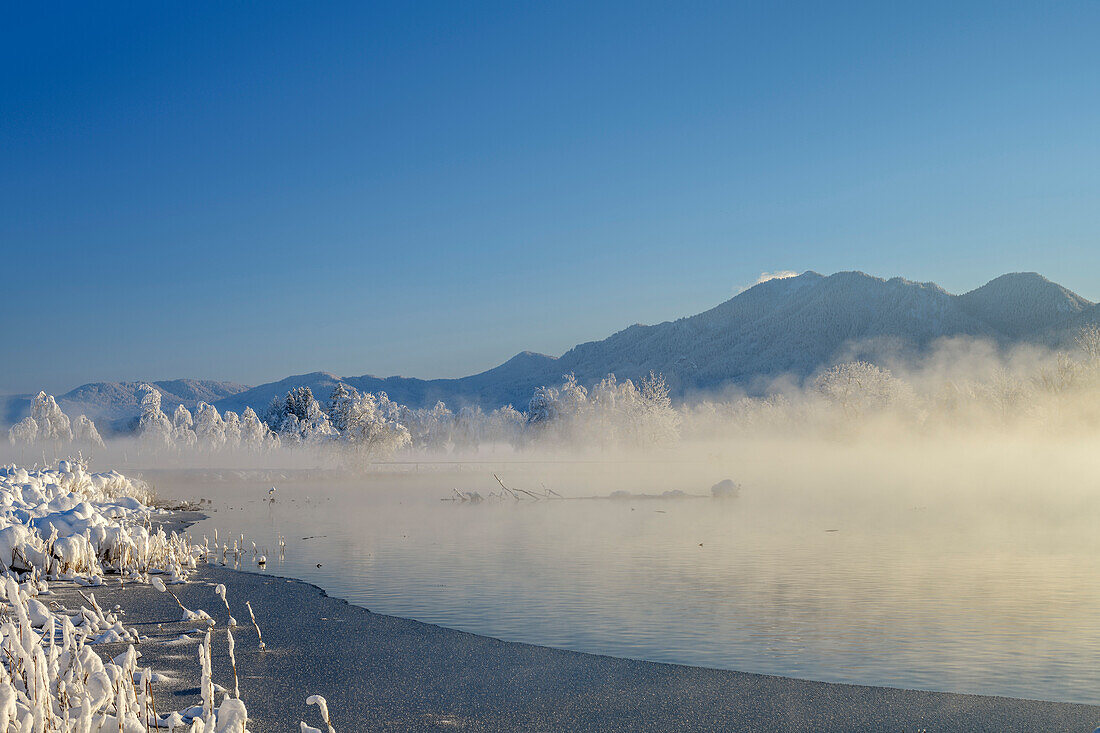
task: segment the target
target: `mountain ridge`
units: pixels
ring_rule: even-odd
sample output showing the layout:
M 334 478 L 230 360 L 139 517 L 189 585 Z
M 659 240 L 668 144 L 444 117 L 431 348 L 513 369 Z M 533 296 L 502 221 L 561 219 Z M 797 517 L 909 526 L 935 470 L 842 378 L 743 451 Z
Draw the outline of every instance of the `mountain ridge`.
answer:
M 262 414 L 272 398 L 280 398 L 293 387 L 308 386 L 323 400 L 340 380 L 362 391 L 385 391 L 395 401 L 419 408 L 443 399 L 450 406 L 475 405 L 488 409 L 510 403 L 522 409 L 535 388 L 560 381 L 563 374 L 573 372 L 582 384 L 591 384 L 612 371 L 621 378 L 638 379 L 652 371 L 664 374 L 676 396 L 734 385 L 749 387 L 785 374 L 804 379 L 841 356 L 858 356 L 866 344 L 884 344 L 919 352 L 941 337 L 962 336 L 989 339 L 1003 345 L 1034 343 L 1046 346 L 1067 346 L 1081 326 L 1100 322 L 1100 306 L 1036 273 L 1008 273 L 966 293 L 955 296 L 934 283 L 896 277 L 885 279 L 854 270 L 827 275 L 809 271 L 796 276 L 764 281 L 703 312 L 651 325 L 633 324 L 601 340 L 579 343 L 558 357 L 524 350 L 497 366 L 467 377 L 428 380 L 399 376 L 381 377 L 370 374 L 343 377 L 324 371 L 295 375 L 249 388 L 230 382 L 174 380 L 159 383 L 166 411 L 181 403 L 191 408 L 201 398 L 222 410 L 242 411 L 248 404 Z M 101 414 L 116 420 L 136 412 L 135 383 L 92 383 L 59 397 L 59 404 L 98 406 Z M 5 414 L 9 422 L 16 413 L 9 400 Z M 117 392 L 117 404 L 102 406 Z

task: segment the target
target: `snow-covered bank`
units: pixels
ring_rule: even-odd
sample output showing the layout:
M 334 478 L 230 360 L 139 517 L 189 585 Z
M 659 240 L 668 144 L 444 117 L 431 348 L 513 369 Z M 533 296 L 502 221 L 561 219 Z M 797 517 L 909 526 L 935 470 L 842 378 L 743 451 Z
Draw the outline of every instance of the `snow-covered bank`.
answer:
M 187 610 L 168 587 L 185 583 L 207 550 L 177 532 L 169 533 L 152 520 L 167 513 L 150 507 L 152 496 L 147 486 L 115 472 L 91 473 L 83 462 L 61 461 L 55 467 L 31 471 L 11 465 L 0 469 L 0 609 L 0 733 L 58 731 L 139 733 L 152 727 L 170 729 L 188 724 L 193 733 L 244 733 L 248 713 L 236 690 L 235 680 L 227 680 L 226 689 L 214 685 L 211 660 L 216 624 L 208 612 Z M 200 702 L 178 711 L 156 706 L 153 685 L 166 678 L 138 665 L 138 648 L 150 638 L 139 629 L 142 619 L 129 619 L 120 605 L 99 604 L 93 591 L 125 590 L 130 594 L 171 594 L 183 613 L 173 620 L 193 626 L 179 640 L 198 645 Z M 233 632 L 227 628 L 225 635 L 236 678 Z M 219 704 L 214 697 L 219 688 L 226 693 Z M 57 599 L 72 601 L 77 608 L 68 608 Z

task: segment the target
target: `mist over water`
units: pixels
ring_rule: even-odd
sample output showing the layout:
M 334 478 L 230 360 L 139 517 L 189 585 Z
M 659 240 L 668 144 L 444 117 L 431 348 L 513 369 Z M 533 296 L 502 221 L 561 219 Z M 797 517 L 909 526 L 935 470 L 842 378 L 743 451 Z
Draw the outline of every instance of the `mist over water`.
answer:
M 380 456 L 332 438 L 261 451 L 151 448 L 139 438 L 111 441 L 92 456 L 96 466 L 145 476 L 164 499 L 209 499 L 209 518 L 193 528 L 193 536 L 231 542 L 242 533 L 269 558 L 265 572 L 301 578 L 372 610 L 507 639 L 604 654 L 832 681 L 1100 703 L 1100 562 L 1094 531 L 1100 511 L 1100 331 L 1073 353 L 1029 347 L 1006 352 L 979 340 L 948 340 L 917 358 L 881 356 L 879 364 L 844 362 L 803 383 L 777 378 L 761 397 L 734 393 L 698 395 L 676 406 L 650 381 L 646 391 L 611 380 L 587 389 L 571 380 L 536 393 L 524 422 L 499 422 L 491 440 L 475 441 L 477 413 L 464 412 L 448 424 L 445 438 L 424 433 L 424 445 Z M 742 485 L 737 498 L 714 498 L 710 487 L 727 478 Z M 508 486 L 543 498 L 505 496 L 494 473 Z M 13 458 L 28 464 L 27 446 L 10 446 Z
M 198 537 L 242 533 L 270 558 L 266 572 L 302 578 L 372 610 L 508 639 L 612 655 L 836 681 L 1100 703 L 1100 598 L 1095 579 L 1100 568 L 1093 531 L 1100 506 L 1100 464 L 1091 440 L 979 439 L 972 440 L 848 441 L 753 441 L 684 446 L 677 452 L 584 464 L 487 462 L 459 472 L 425 464 L 394 473 L 342 480 L 279 480 L 276 503 L 267 502 L 268 481 L 216 481 L 197 486 L 188 475 L 157 476 L 161 494 L 209 497 L 216 512 L 192 530 Z M 453 488 L 492 492 L 495 470 L 508 485 L 552 488 L 568 500 L 466 504 L 447 501 Z M 728 476 L 744 484 L 739 499 L 707 498 L 709 485 Z M 604 498 L 617 491 L 654 495 L 674 488 L 703 498 Z M 275 537 L 286 536 L 286 558 L 277 560 Z

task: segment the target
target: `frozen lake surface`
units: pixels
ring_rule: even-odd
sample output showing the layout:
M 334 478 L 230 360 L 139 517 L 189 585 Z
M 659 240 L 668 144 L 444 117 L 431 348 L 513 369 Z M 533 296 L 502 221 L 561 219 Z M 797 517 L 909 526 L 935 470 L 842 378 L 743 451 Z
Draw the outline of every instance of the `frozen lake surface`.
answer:
M 453 487 L 491 492 L 496 484 L 486 471 L 378 476 L 358 480 L 280 479 L 274 503 L 267 499 L 271 478 L 197 484 L 185 475 L 157 479 L 161 495 L 210 499 L 211 518 L 191 528 L 195 537 L 244 535 L 270 559 L 265 572 L 300 578 L 374 611 L 506 639 L 609 655 L 832 681 L 1100 704 L 1100 556 L 1095 541 L 1097 499 L 959 501 L 950 490 L 931 495 L 856 487 L 841 501 L 824 488 L 747 486 L 738 499 L 587 499 L 469 504 L 448 502 Z M 555 475 L 552 487 L 567 497 L 589 497 L 627 488 L 610 468 L 601 475 Z M 536 479 L 513 472 L 506 480 L 535 489 Z M 705 495 L 709 483 L 672 487 Z M 279 558 L 276 537 L 286 537 L 285 557 Z

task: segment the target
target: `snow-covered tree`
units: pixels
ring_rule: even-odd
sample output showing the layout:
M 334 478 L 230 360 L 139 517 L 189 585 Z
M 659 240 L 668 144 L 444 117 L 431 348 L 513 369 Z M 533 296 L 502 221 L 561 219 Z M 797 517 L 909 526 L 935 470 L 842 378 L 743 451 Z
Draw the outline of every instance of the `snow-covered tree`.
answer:
M 194 428 L 198 445 L 205 450 L 217 451 L 224 447 L 226 441 L 225 426 L 224 421 L 214 406 L 203 401 L 198 404 L 194 419 Z
M 193 429 L 193 420 L 191 412 L 183 405 L 179 403 L 173 413 L 172 420 L 172 442 L 175 446 L 183 448 L 189 448 L 194 446 L 196 442 L 196 435 Z
M 983 384 L 979 394 L 987 400 L 998 420 L 1003 423 L 1008 423 L 1023 412 L 1023 408 L 1030 402 L 1030 392 L 1029 385 L 1019 376 L 1002 368 L 996 370 L 990 379 Z
M 830 402 L 840 407 L 849 418 L 857 418 L 872 412 L 879 411 L 908 397 L 910 391 L 906 384 L 893 376 L 890 371 L 868 362 L 856 361 L 833 366 L 817 377 L 813 383 L 813 390 Z
M 347 409 L 345 429 L 339 437 L 343 442 L 351 446 L 358 454 L 374 457 L 382 457 L 391 455 L 396 451 L 411 445 L 411 436 L 408 428 L 398 421 L 401 414 L 400 406 L 389 399 L 384 391 L 377 394 L 364 393 L 357 396 Z
M 572 417 L 580 416 L 588 405 L 588 392 L 583 386 L 579 384 L 574 373 L 564 375 L 563 383 L 558 392 L 558 411 Z
M 179 404 L 173 413 L 172 420 L 173 430 L 182 429 L 193 430 L 193 418 L 191 413 L 183 404 Z
M 305 419 L 300 422 L 304 429 L 303 438 L 308 442 L 317 442 L 338 436 L 338 431 L 332 427 L 331 422 L 318 401 L 314 400 L 308 406 Z
M 48 395 L 44 392 L 39 392 L 32 401 L 31 414 L 9 429 L 9 439 L 12 444 L 31 445 L 37 443 L 53 443 L 59 446 L 75 444 L 81 446 L 103 448 L 104 444 L 93 422 L 84 415 L 80 415 L 73 424 L 58 406 L 53 396 Z
M 9 429 L 9 440 L 12 445 L 19 445 L 30 446 L 36 443 L 39 431 L 37 422 L 31 416 L 26 416 L 21 420 Z
M 605 446 L 659 447 L 674 443 L 679 437 L 680 416 L 672 406 L 668 387 L 663 377 L 651 373 L 642 383 L 641 389 L 631 380 L 618 381 L 614 374 L 610 374 L 594 386 L 591 393 L 578 383 L 574 375 L 568 374 L 559 388 L 541 387 L 536 390 L 528 407 L 527 422 L 537 439 L 586 446 L 598 445 Z
M 648 377 L 643 378 L 637 408 L 639 414 L 637 424 L 639 433 L 637 437 L 638 443 L 643 446 L 666 447 L 678 441 L 680 433 L 681 417 L 672 406 L 668 385 L 663 376 L 650 372 Z
M 72 441 L 72 434 L 70 420 L 58 406 L 53 396 L 41 391 L 32 400 L 30 417 L 37 423 L 37 441 L 68 442 Z
M 334 388 L 330 396 L 327 412 L 333 428 L 342 433 L 346 430 L 348 417 L 355 401 L 359 396 L 358 391 L 340 381 Z
M 278 432 L 286 415 L 285 404 L 285 400 L 275 396 L 268 405 L 263 415 L 262 420 L 271 431 Z
M 456 450 L 477 452 L 480 444 L 483 440 L 486 429 L 486 417 L 480 406 L 467 406 L 460 409 L 455 419 L 452 442 Z
M 336 437 L 339 433 L 333 428 L 329 418 L 308 387 L 299 387 L 289 392 L 280 407 L 273 402 L 268 416 L 274 421 L 269 424 L 286 444 L 316 444 Z
M 1077 375 L 1082 385 L 1095 386 L 1100 379 L 1100 324 L 1090 324 L 1080 330 L 1076 337 L 1076 342 L 1081 354 L 1081 358 L 1078 364 Z
M 278 433 L 281 445 L 293 446 L 303 444 L 303 430 L 300 422 L 297 416 L 293 413 L 289 413 L 283 416 Z
M 667 447 L 679 439 L 681 416 L 672 406 L 667 383 L 662 376 L 652 373 L 641 381 L 641 389 L 631 380 L 618 381 L 613 373 L 593 387 L 588 411 L 584 418 L 584 424 L 578 427 L 585 441 L 603 445 L 614 445 L 638 447 Z
M 74 439 L 76 443 L 86 446 L 100 448 L 104 448 L 105 445 L 93 421 L 81 413 L 75 421 L 74 430 Z
M 359 399 L 359 392 L 352 386 L 340 382 L 332 388 L 332 392 L 329 396 L 328 415 L 333 428 L 342 434 L 344 430 L 348 429 L 348 420 L 354 408 L 355 401 Z
M 172 424 L 168 417 L 161 409 L 161 393 L 154 387 L 148 384 L 141 384 L 138 389 L 142 392 L 141 411 L 137 433 L 144 444 L 156 448 L 165 448 L 171 446 Z
M 554 387 L 541 386 L 536 388 L 528 406 L 526 414 L 528 425 L 541 426 L 552 424 L 558 416 L 558 392 Z
M 310 387 L 304 386 L 289 391 L 284 401 L 286 413 L 295 415 L 300 422 L 309 419 L 309 413 L 312 407 L 316 403 Z
M 225 435 L 225 443 L 227 447 L 232 449 L 240 446 L 242 438 L 242 429 L 241 420 L 239 416 L 236 412 L 227 410 L 223 416 L 225 427 L 224 431 Z
M 527 422 L 527 416 L 510 405 L 506 405 L 491 412 L 488 418 L 487 441 L 506 444 L 516 447 L 522 446 L 524 439 L 524 429 Z
M 455 416 L 442 401 L 437 401 L 433 407 L 414 410 L 406 407 L 400 407 L 399 421 L 410 431 L 413 447 L 427 451 L 444 451 L 450 445 L 454 428 Z
M 240 446 L 253 450 L 259 450 L 273 445 L 277 442 L 277 438 L 267 425 L 261 421 L 255 411 L 250 407 L 246 407 L 240 418 Z

